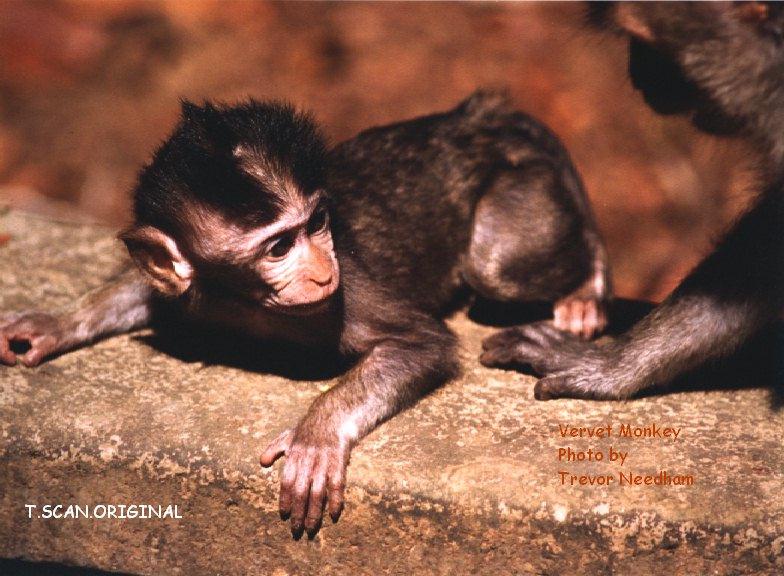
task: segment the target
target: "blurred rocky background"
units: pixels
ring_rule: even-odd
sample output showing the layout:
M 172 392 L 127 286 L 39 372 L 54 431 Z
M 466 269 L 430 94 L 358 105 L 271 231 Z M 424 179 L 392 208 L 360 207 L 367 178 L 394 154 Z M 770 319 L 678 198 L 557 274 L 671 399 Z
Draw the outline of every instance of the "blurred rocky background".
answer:
M 129 219 L 129 194 L 136 171 L 175 123 L 181 96 L 191 99 L 283 98 L 313 111 L 333 140 L 345 139 L 363 128 L 451 107 L 477 87 L 507 87 L 518 106 L 545 121 L 563 138 L 584 178 L 610 251 L 618 294 L 657 300 L 668 292 L 746 204 L 752 179 L 750 154 L 737 142 L 713 140 L 697 133 L 685 119 L 658 117 L 648 110 L 626 77 L 625 41 L 590 30 L 583 22 L 583 5 L 568 3 L 321 3 L 201 0 L 159 2 L 148 0 L 31 2 L 0 0 L 0 203 L 61 219 L 97 221 L 119 226 Z

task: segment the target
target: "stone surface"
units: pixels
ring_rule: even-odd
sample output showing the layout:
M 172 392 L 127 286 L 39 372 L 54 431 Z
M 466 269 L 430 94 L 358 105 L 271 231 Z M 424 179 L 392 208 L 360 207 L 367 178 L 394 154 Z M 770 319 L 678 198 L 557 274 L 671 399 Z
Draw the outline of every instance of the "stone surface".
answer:
M 173 353 L 147 332 L 114 338 L 56 359 L 36 369 L 0 368 L 0 553 L 2 557 L 54 561 L 141 574 L 343 574 L 347 573 L 598 574 L 772 574 L 784 571 L 784 451 L 781 440 L 784 420 L 768 390 L 743 386 L 653 396 L 621 403 L 571 401 L 535 402 L 532 392 L 533 379 L 516 373 L 482 368 L 476 360 L 482 338 L 493 330 L 473 323 L 461 312 L 449 321 L 461 337 L 465 374 L 369 435 L 352 455 L 345 513 L 337 525 L 326 525 L 314 541 L 293 541 L 277 514 L 278 467 L 262 471 L 256 460 L 266 442 L 295 421 L 329 382 L 248 369 L 207 356 Z M 0 249 L 0 309 L 64 306 L 111 274 L 123 254 L 109 230 L 64 224 L 15 213 L 0 217 L 0 231 L 12 236 Z M 178 505 L 182 519 L 46 519 L 27 516 L 25 504 L 131 504 Z M 618 473 L 649 474 L 692 475 L 693 486 L 618 486 Z M 678 438 L 616 438 L 622 424 L 681 429 Z M 613 425 L 613 438 L 562 438 L 558 425 L 602 426 Z M 614 476 L 614 486 L 560 485 L 560 472 Z M 559 462 L 558 449 L 602 450 L 604 462 Z M 629 453 L 623 466 L 607 460 L 610 447 Z

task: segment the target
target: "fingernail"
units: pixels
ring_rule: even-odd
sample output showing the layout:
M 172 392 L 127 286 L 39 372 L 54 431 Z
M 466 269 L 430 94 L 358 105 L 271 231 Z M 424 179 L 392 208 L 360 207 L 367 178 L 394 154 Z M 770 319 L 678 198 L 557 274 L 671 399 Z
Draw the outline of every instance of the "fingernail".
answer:
M 337 523 L 341 515 L 343 508 L 342 504 L 338 510 L 334 512 L 330 512 L 330 517 L 333 523 Z

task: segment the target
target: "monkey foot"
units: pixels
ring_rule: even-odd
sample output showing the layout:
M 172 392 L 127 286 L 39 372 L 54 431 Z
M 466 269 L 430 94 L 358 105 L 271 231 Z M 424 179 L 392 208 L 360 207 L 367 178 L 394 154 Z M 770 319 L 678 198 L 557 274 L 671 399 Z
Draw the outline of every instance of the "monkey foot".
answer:
M 578 293 L 574 293 L 556 302 L 554 306 L 554 326 L 560 330 L 568 332 L 587 340 L 603 332 L 607 324 L 607 304 L 604 300 L 591 296 L 583 296 Z

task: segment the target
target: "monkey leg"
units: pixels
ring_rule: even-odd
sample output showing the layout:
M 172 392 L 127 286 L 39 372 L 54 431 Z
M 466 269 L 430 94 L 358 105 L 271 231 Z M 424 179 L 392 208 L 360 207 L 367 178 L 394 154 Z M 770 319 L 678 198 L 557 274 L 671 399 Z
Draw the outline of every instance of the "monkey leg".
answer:
M 468 252 L 463 271 L 467 281 L 481 296 L 500 301 L 550 301 L 555 303 L 555 322 L 557 327 L 589 339 L 606 325 L 605 302 L 608 295 L 606 258 L 585 202 L 576 198 L 582 191 L 578 182 L 565 182 L 557 166 L 546 160 L 537 160 L 518 167 L 502 169 L 477 204 Z
M 777 184 L 765 191 L 762 202 L 745 215 L 719 247 L 699 265 L 667 299 L 625 334 L 607 345 L 597 345 L 554 333 L 544 325 L 534 325 L 503 331 L 487 339 L 481 360 L 484 364 L 496 366 L 512 364 L 528 365 L 545 378 L 536 383 L 535 394 L 538 399 L 569 397 L 600 399 L 623 399 L 651 386 L 665 384 L 709 361 L 730 355 L 752 336 L 778 317 L 784 307 L 784 245 L 780 232 L 784 223 L 784 178 Z

